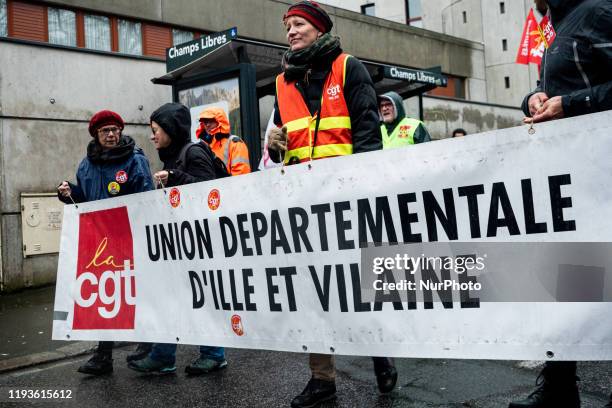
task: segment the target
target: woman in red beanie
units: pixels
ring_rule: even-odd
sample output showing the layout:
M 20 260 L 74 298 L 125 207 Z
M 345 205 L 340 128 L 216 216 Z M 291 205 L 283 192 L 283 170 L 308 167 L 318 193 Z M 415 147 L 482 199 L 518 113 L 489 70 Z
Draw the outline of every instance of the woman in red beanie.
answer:
M 276 78 L 275 126 L 268 134 L 270 157 L 276 162 L 283 160 L 286 164 L 290 164 L 382 149 L 382 145 L 376 95 L 371 77 L 362 63 L 357 59 L 342 52 L 339 39 L 330 33 L 333 24 L 329 16 L 315 1 L 300 1 L 289 8 L 283 19 L 289 46 L 283 57 L 283 73 Z M 291 403 L 292 407 L 312 407 L 336 396 L 334 356 L 325 354 L 310 354 L 310 365 L 312 377 L 301 394 L 295 397 Z M 380 392 L 388 392 L 393 389 L 397 380 L 397 372 L 391 359 L 377 356 L 374 360 L 374 367 Z
M 64 180 L 58 187 L 58 198 L 67 204 L 99 200 L 129 194 L 153 190 L 153 184 L 148 161 L 142 150 L 135 145 L 135 141 L 129 136 L 123 134 L 124 122 L 120 115 L 110 110 L 104 110 L 94 114 L 90 120 L 88 130 L 92 138 L 87 147 L 86 157 L 81 161 L 76 174 L 76 184 Z M 83 365 L 79 367 L 78 371 L 85 374 L 98 375 L 106 374 L 113 371 L 112 356 L 113 341 L 100 341 L 92 358 Z M 141 343 L 138 348 L 151 348 L 147 343 Z

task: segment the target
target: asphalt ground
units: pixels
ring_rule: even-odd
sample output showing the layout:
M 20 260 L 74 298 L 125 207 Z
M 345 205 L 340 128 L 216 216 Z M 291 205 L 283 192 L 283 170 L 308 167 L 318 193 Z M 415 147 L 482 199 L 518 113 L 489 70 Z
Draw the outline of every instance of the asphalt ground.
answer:
M 0 406 L 121 407 L 288 407 L 292 397 L 301 392 L 309 378 L 308 357 L 304 354 L 234 349 L 227 350 L 228 368 L 220 372 L 198 377 L 187 377 L 183 368 L 197 356 L 197 346 L 179 346 L 177 357 L 177 373 L 165 376 L 145 375 L 128 369 L 124 358 L 134 346 L 123 346 L 114 350 L 114 374 L 101 377 L 93 377 L 77 373 L 76 368 L 87 360 L 95 343 L 51 341 L 51 332 L 54 286 L 0 296 Z M 532 390 L 539 368 L 534 362 L 471 360 L 398 359 L 396 363 L 400 375 L 397 388 L 389 395 L 380 395 L 376 388 L 371 359 L 366 357 L 337 356 L 337 377 L 338 399 L 322 407 L 454 407 L 507 407 L 508 401 L 525 396 Z M 579 363 L 581 396 L 584 408 L 603 408 L 612 389 L 612 362 Z M 71 399 L 10 400 L 11 391 L 28 390 L 70 390 Z
M 76 373 L 78 366 L 87 360 L 88 356 L 69 358 L 54 363 L 0 373 L 0 406 L 119 407 L 288 407 L 293 396 L 301 392 L 309 377 L 308 360 L 305 354 L 232 349 L 227 351 L 228 369 L 198 377 L 186 376 L 183 368 L 197 356 L 197 346 L 179 346 L 176 373 L 162 376 L 142 374 L 128 369 L 124 358 L 133 346 L 114 349 L 114 373 L 100 378 Z M 434 407 L 447 408 L 470 407 L 474 408 L 507 407 L 508 401 L 524 396 L 531 390 L 537 374 L 537 369 L 518 368 L 516 361 L 396 359 L 399 375 L 398 385 L 392 393 L 382 396 L 376 388 L 371 359 L 366 357 L 339 356 L 337 360 L 337 377 L 338 399 L 322 407 Z M 583 380 L 581 384 L 583 408 L 602 408 L 611 389 L 612 363 L 580 363 L 579 370 Z M 70 390 L 72 398 L 60 400 L 23 400 L 19 402 L 9 399 L 10 392 L 23 389 L 54 390 Z

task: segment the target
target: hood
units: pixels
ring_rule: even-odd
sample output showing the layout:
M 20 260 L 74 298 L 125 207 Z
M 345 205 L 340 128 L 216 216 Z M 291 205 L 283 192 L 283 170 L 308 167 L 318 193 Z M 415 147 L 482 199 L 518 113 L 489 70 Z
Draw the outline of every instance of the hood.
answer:
M 402 119 L 406 116 L 405 110 L 403 104 L 403 100 L 399 94 L 391 91 L 384 94 L 378 96 L 379 103 L 381 99 L 386 99 L 392 102 L 394 106 L 395 112 L 395 117 L 393 123 L 395 123 Z M 380 118 L 382 122 L 382 116 L 379 111 Z
M 557 24 L 573 9 L 585 0 L 547 0 L 546 2 L 549 8 L 553 25 Z
M 189 109 L 183 105 L 178 103 L 166 103 L 151 114 L 150 121 L 155 121 L 168 135 L 171 139 L 170 145 L 164 148 L 158 149 L 158 155 L 164 164 L 171 163 L 176 160 L 183 146 L 187 144 L 191 141 L 190 130 L 191 132 L 191 117 Z
M 190 131 L 191 133 L 191 117 L 189 109 L 183 105 L 178 103 L 166 103 L 151 114 L 150 121 L 155 121 L 169 136 L 172 140 L 172 145 L 177 145 L 182 146 L 191 140 Z
M 231 130 L 229 121 L 227 116 L 222 108 L 218 107 L 209 107 L 202 111 L 199 116 L 200 122 L 204 119 L 214 119 L 218 124 L 218 126 L 209 132 L 211 135 L 215 135 L 219 133 L 224 134 L 230 134 Z M 201 123 L 200 128 L 203 128 L 203 123 Z

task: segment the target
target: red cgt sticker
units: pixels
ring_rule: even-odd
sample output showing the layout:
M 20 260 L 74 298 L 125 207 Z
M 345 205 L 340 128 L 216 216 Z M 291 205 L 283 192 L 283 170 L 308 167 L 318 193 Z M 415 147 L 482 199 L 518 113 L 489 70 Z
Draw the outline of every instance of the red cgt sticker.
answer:
M 179 206 L 181 200 L 180 195 L 180 191 L 176 188 L 172 188 L 169 194 L 169 201 L 172 207 L 175 208 Z
M 239 315 L 233 315 L 231 318 L 231 323 L 232 329 L 236 335 L 240 336 L 244 335 L 244 330 L 242 325 L 241 318 Z
M 214 211 L 215 210 L 219 208 L 220 204 L 220 192 L 216 189 L 212 189 L 214 190 L 211 190 L 208 196 L 208 205 L 210 209 Z
M 127 173 L 123 170 L 121 170 L 116 173 L 115 181 L 121 184 L 127 183 L 126 182 L 128 181 L 128 177 Z

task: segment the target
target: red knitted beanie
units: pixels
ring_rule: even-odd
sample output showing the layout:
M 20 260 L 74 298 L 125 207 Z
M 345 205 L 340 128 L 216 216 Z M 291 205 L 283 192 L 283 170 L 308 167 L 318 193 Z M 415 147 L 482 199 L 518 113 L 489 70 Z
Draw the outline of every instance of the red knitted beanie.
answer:
M 88 129 L 91 136 L 95 137 L 98 129 L 104 126 L 111 124 L 116 124 L 122 131 L 124 128 L 124 122 L 120 115 L 112 111 L 108 110 L 102 110 L 93 115 L 90 120 Z
M 322 33 L 326 33 L 330 31 L 333 25 L 333 23 L 328 15 L 319 4 L 313 1 L 301 1 L 291 6 L 290 6 L 286 14 L 284 15 L 283 20 L 284 21 L 291 16 L 298 16 L 303 18 L 310 22 L 314 27 Z

